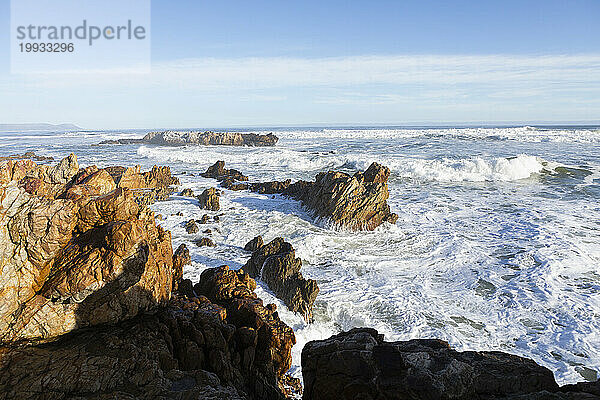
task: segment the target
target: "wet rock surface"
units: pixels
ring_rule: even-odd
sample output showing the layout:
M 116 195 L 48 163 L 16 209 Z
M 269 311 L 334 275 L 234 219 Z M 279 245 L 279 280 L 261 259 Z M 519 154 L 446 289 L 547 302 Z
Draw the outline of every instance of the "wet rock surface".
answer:
M 199 203 L 200 208 L 212 211 L 216 211 L 220 210 L 219 195 L 220 195 L 219 191 L 215 188 L 208 188 L 201 193 L 197 198 Z
M 317 281 L 310 279 L 305 279 L 300 271 L 302 264 L 301 258 L 295 258 L 295 252 L 292 246 L 281 238 L 277 238 L 265 245 L 257 246 L 263 241 L 261 236 L 246 244 L 247 248 L 257 247 L 243 269 L 252 276 L 265 282 L 278 298 L 282 300 L 291 311 L 301 313 L 307 321 L 312 321 L 312 307 L 319 291 Z
M 500 352 L 458 352 L 450 348 L 446 342 L 433 339 L 420 339 L 398 342 L 386 342 L 374 329 L 358 328 L 324 340 L 309 342 L 302 351 L 302 365 L 304 381 L 304 400 L 337 399 L 466 399 L 595 399 L 594 392 L 598 388 L 597 384 L 585 384 L 579 388 L 566 386 L 559 389 L 550 370 L 537 364 L 532 360 Z
M 262 236 L 257 236 L 251 240 L 245 245 L 244 250 L 247 251 L 253 252 L 257 250 L 264 245 L 263 239 Z
M 209 131 L 205 132 L 191 131 L 186 132 L 178 131 L 164 131 L 162 132 L 150 132 L 142 139 L 128 139 L 108 140 L 100 142 L 99 145 L 114 144 L 139 144 L 144 143 L 171 146 L 178 146 L 192 144 L 203 145 L 251 146 L 257 147 L 270 146 L 274 146 L 278 140 L 277 136 L 271 134 L 236 133 L 234 132 L 213 132 Z
M 301 201 L 307 207 L 314 212 L 317 217 L 326 218 L 336 225 L 355 230 L 373 230 L 384 222 L 396 223 L 398 216 L 391 212 L 387 200 L 389 196 L 387 182 L 390 172 L 388 168 L 374 162 L 364 173 L 358 172 L 352 176 L 341 172 L 330 171 L 318 174 L 314 182 L 300 181 L 290 185 L 281 193 Z

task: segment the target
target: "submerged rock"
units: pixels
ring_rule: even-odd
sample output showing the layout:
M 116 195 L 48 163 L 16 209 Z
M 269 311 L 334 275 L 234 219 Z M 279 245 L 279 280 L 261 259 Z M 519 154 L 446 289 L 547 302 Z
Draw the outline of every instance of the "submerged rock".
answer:
M 277 297 L 281 299 L 291 311 L 301 313 L 307 321 L 312 321 L 312 307 L 319 291 L 317 281 L 310 279 L 305 279 L 300 272 L 302 264 L 301 258 L 295 258 L 295 252 L 292 246 L 281 238 L 277 238 L 267 244 L 257 247 L 243 269 L 252 276 L 260 279 L 267 284 Z M 250 248 L 262 242 L 262 238 L 258 237 L 245 246 Z
M 219 191 L 215 188 L 210 188 L 203 191 L 197 198 L 198 199 L 200 208 L 213 211 L 217 211 L 220 209 L 219 198 Z
M 319 217 L 326 218 L 335 224 L 354 230 L 373 230 L 384 222 L 396 223 L 398 216 L 391 212 L 387 200 L 389 196 L 387 182 L 390 172 L 388 168 L 374 162 L 364 173 L 358 172 L 352 176 L 344 173 L 331 171 L 318 174 L 314 182 L 300 181 L 290 185 L 282 193 L 301 201 Z
M 450 348 L 446 342 L 433 339 L 419 339 L 396 342 L 386 342 L 374 329 L 358 328 L 326 339 L 307 343 L 302 352 L 302 371 L 305 383 L 303 400 L 354 399 L 412 399 L 416 400 L 443 399 L 469 400 L 474 399 L 582 399 L 596 398 L 572 387 L 560 388 L 571 393 L 560 392 L 551 371 L 537 364 L 532 360 L 500 352 L 458 352 Z M 585 385 L 587 392 L 592 393 L 592 385 Z

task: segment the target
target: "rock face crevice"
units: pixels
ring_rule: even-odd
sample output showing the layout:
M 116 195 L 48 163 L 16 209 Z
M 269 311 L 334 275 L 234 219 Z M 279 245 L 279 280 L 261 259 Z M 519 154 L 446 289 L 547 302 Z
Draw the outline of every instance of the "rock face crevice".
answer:
M 314 302 L 318 294 L 319 290 L 316 280 L 305 279 L 300 271 L 302 264 L 302 260 L 295 257 L 295 251 L 292 246 L 281 238 L 277 238 L 264 245 L 260 235 L 248 243 L 245 248 L 255 250 L 243 269 L 252 276 L 265 282 L 278 298 L 282 300 L 291 311 L 300 313 L 308 321 L 312 321 L 313 317 L 312 311 Z
M 550 370 L 537 364 L 532 360 L 501 352 L 458 352 L 450 348 L 446 342 L 433 339 L 419 339 L 397 342 L 385 342 L 375 329 L 357 328 L 324 340 L 307 343 L 302 352 L 302 369 L 304 380 L 304 400 L 363 399 L 454 399 L 458 400 L 485 399 L 537 400 L 548 399 L 595 399 L 600 389 L 599 383 L 558 387 Z

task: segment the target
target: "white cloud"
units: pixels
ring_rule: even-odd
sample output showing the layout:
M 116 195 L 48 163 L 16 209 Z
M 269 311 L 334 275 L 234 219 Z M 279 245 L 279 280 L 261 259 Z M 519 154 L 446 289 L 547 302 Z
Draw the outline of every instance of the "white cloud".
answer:
M 578 55 L 526 56 L 502 55 L 472 56 L 465 55 L 447 56 L 434 55 L 410 56 L 369 56 L 322 58 L 291 58 L 187 59 L 153 64 L 152 74 L 125 74 L 115 71 L 104 73 L 44 74 L 23 77 L 13 76 L 9 78 L 11 84 L 21 84 L 28 86 L 55 88 L 78 86 L 115 86 L 129 88 L 161 87 L 176 89 L 189 89 L 207 91 L 229 89 L 266 89 L 290 87 L 356 87 L 364 85 L 458 85 L 475 84 L 496 85 L 522 83 L 529 85 L 565 85 L 582 88 L 600 84 L 600 54 Z

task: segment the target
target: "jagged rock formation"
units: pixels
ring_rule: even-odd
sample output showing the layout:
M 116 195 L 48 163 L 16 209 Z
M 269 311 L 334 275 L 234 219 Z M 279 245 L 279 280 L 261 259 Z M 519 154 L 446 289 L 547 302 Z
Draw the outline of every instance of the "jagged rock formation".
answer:
M 389 195 L 387 182 L 390 172 L 388 168 L 374 163 L 363 173 L 358 172 L 352 176 L 344 173 L 331 171 L 318 174 L 314 182 L 300 181 L 290 185 L 282 193 L 301 201 L 307 207 L 313 211 L 317 217 L 327 218 L 336 225 L 342 226 L 354 230 L 373 230 L 384 222 L 396 223 L 398 216 L 390 212 L 390 208 L 387 202 Z
M 172 283 L 172 253 L 170 233 L 155 224 L 154 214 L 148 209 L 140 209 L 135 202 L 131 191 L 106 184 L 106 174 L 94 168 L 79 170 L 76 157 L 72 154 L 55 166 L 36 165 L 29 160 L 11 162 L 0 166 L 13 180 L 0 186 L 0 294 L 0 343 L 33 342 L 50 340 L 75 329 L 114 322 L 137 315 L 139 311 L 151 309 L 169 299 Z M 93 192 L 93 198 L 84 194 Z
M 192 131 L 188 132 L 174 131 L 164 131 L 162 132 L 150 132 L 142 139 L 128 139 L 108 140 L 100 142 L 100 145 L 109 144 L 139 144 L 143 143 L 163 145 L 174 146 L 193 144 L 202 145 L 217 145 L 240 146 L 274 146 L 277 142 L 279 138 L 271 133 L 264 135 L 265 134 L 222 132 L 204 132 Z
M 185 228 L 187 233 L 190 234 L 198 233 L 199 229 L 195 221 L 196 220 L 191 219 L 185 223 Z
M 272 305 L 266 307 L 254 293 L 255 283 L 241 272 L 234 272 L 226 266 L 205 271 L 189 297 L 178 294 L 165 306 L 152 315 L 146 314 L 112 325 L 74 333 L 48 345 L 19 348 L 5 348 L 0 351 L 0 393 L 11 399 L 146 399 L 168 398 L 189 399 L 248 399 L 283 400 L 289 392 L 284 385 L 291 380 L 284 375 L 291 363 L 291 348 L 295 342 L 293 331 L 280 320 Z
M 292 246 L 281 238 L 276 238 L 269 243 L 261 246 L 256 249 L 244 267 L 245 271 L 249 273 L 251 277 L 259 278 L 268 285 L 278 298 L 282 300 L 291 311 L 301 313 L 307 321 L 312 321 L 312 308 L 319 290 L 316 280 L 305 279 L 300 272 L 302 264 L 301 258 L 295 258 L 295 252 Z M 258 245 L 263 240 L 256 238 L 246 246 Z
M 116 167 L 109 167 L 105 169 L 111 176 L 118 187 L 127 188 L 133 191 L 136 201 L 141 205 L 148 205 L 158 201 L 166 200 L 173 192 L 172 186 L 181 184 L 177 178 L 172 176 L 170 168 L 166 166 L 162 167 L 154 166 L 149 172 L 141 172 L 141 167 L 137 166 L 128 168 L 118 166 Z
M 247 251 L 253 252 L 257 250 L 264 245 L 263 238 L 259 235 L 254 238 L 245 245 L 244 250 Z
M 256 283 L 243 273 L 230 271 L 227 266 L 205 272 L 195 291 L 190 281 L 182 279 L 183 265 L 190 262 L 189 250 L 182 244 L 173 255 L 170 233 L 155 224 L 155 216 L 147 207 L 138 205 L 129 189 L 116 186 L 110 172 L 92 167 L 78 169 L 76 156 L 72 155 L 53 167 L 31 165 L 29 160 L 6 160 L 0 167 L 4 181 L 0 185 L 0 399 L 155 399 L 160 398 L 201 399 L 252 399 L 283 400 L 288 392 L 286 385 L 299 383 L 284 375 L 290 365 L 294 333 L 278 317 L 273 305 L 265 307 L 253 292 Z M 38 179 L 39 185 L 24 185 Z
M 207 171 L 201 174 L 203 177 L 216 179 L 221 182 L 220 186 L 232 190 L 245 190 L 249 187 L 247 183 L 239 183 L 248 181 L 248 177 L 243 175 L 240 171 L 233 169 L 224 169 L 225 163 L 224 161 L 217 161 L 216 163 L 207 169 Z
M 216 247 L 216 245 L 212 239 L 205 237 L 202 238 L 194 241 L 194 243 L 199 247 Z
M 250 185 L 250 191 L 257 192 L 261 194 L 272 194 L 281 193 L 287 189 L 291 185 L 291 180 L 289 179 L 285 181 L 275 181 L 256 183 Z
M 216 188 L 210 188 L 203 191 L 197 198 L 198 199 L 200 208 L 213 211 L 217 211 L 220 209 L 219 198 L 219 193 Z
M 179 194 L 182 196 L 190 197 L 194 197 L 194 193 L 192 189 L 188 188 L 186 188 Z
M 429 339 L 419 339 L 400 342 L 386 342 L 374 329 L 360 328 L 322 340 L 307 343 L 302 352 L 302 369 L 304 380 L 304 400 L 359 399 L 453 399 L 460 400 L 483 399 L 539 400 L 548 399 L 593 399 L 598 397 L 589 394 L 600 388 L 597 384 L 585 384 L 578 388 L 572 385 L 559 388 L 554 379 L 552 372 L 531 360 L 500 352 L 458 352 L 451 349 L 445 341 Z
M 177 290 L 179 282 L 183 279 L 183 266 L 191 264 L 191 258 L 189 250 L 185 244 L 181 244 L 176 250 L 173 255 L 173 290 Z
M 201 175 L 206 178 L 212 178 L 216 179 L 220 181 L 227 179 L 231 179 L 241 181 L 247 181 L 248 177 L 243 175 L 240 171 L 233 169 L 224 169 L 225 163 L 224 161 L 218 161 L 211 166 L 203 173 Z

